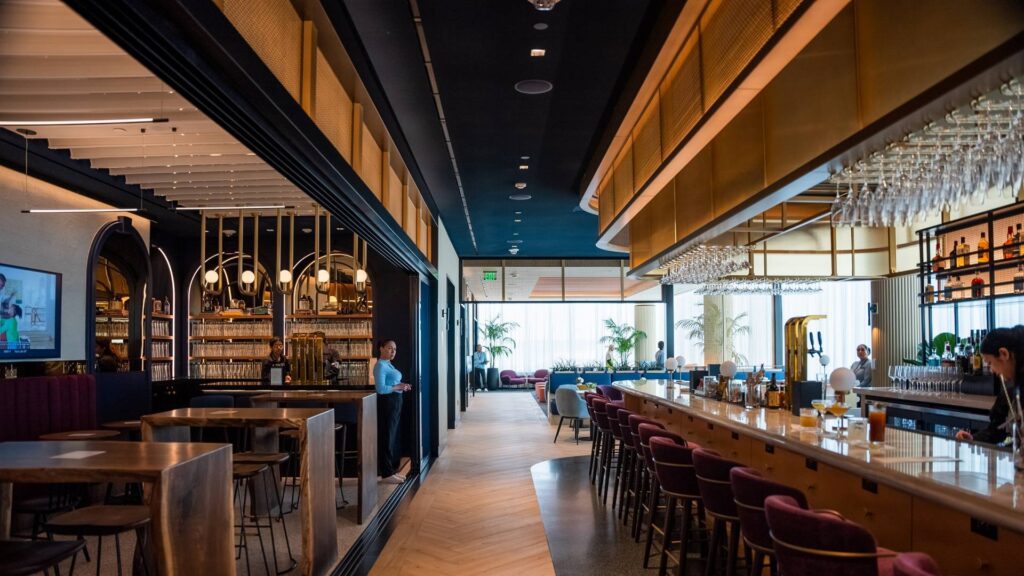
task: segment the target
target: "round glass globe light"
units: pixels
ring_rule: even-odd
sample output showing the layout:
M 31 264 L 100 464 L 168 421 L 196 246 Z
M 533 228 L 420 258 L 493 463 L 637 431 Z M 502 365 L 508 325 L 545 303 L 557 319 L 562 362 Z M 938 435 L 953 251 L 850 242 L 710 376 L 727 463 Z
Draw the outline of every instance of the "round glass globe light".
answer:
M 288 270 L 281 270 L 279 274 L 279 282 L 286 284 L 292 282 L 292 273 Z
M 819 360 L 820 364 L 824 367 L 829 365 L 830 361 L 830 357 L 827 355 L 823 354 L 819 356 Z
M 848 392 L 852 389 L 856 382 L 856 377 L 852 370 L 846 367 L 839 367 L 832 371 L 829 377 L 829 385 L 837 392 Z
M 728 378 L 732 378 L 737 372 L 738 368 L 735 362 L 728 360 L 721 364 L 720 373 L 724 376 Z
M 326 269 L 322 269 L 317 272 L 317 281 L 321 283 L 327 283 L 331 277 Z
M 250 284 L 254 283 L 255 279 L 255 275 L 253 271 L 249 270 L 244 270 L 241 276 L 242 282 L 245 284 Z
M 677 368 L 682 369 L 685 365 L 685 358 L 681 355 L 675 357 Z
M 207 284 L 215 284 L 218 280 L 218 275 L 217 271 L 213 270 L 209 270 L 204 274 L 204 279 Z
M 366 271 L 362 269 L 357 269 L 355 276 L 355 281 L 359 283 L 364 283 L 367 279 L 367 275 Z
M 675 358 L 669 358 L 665 360 L 665 366 L 666 370 L 670 372 L 674 372 L 677 366 Z

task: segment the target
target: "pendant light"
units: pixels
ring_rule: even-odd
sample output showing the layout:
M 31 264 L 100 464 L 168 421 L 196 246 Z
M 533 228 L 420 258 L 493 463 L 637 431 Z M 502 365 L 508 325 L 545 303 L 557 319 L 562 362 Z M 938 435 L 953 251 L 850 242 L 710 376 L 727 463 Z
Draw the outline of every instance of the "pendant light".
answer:
M 218 216 L 218 239 L 217 268 L 213 270 L 207 270 L 206 265 L 206 241 L 207 217 L 205 212 L 201 215 L 200 248 L 200 285 L 203 293 L 214 296 L 222 295 L 223 289 L 222 277 L 223 265 L 223 216 Z
M 325 211 L 326 219 L 326 240 L 325 261 L 321 265 L 319 249 L 320 208 L 318 204 L 316 211 L 314 233 L 316 237 L 314 253 L 316 264 L 314 267 L 316 271 L 316 278 L 315 287 L 317 292 L 321 294 L 328 294 L 329 292 L 331 277 L 331 248 L 330 213 Z
M 259 212 L 253 212 L 253 237 L 252 270 L 245 270 L 243 265 L 244 253 L 244 225 L 245 217 L 242 211 L 239 211 L 238 240 L 237 283 L 241 294 L 252 297 L 258 295 L 259 279 Z
M 293 277 L 294 263 L 294 241 L 295 219 L 295 211 L 289 212 L 289 260 L 287 269 L 282 269 L 281 265 L 282 249 L 282 228 L 283 222 L 281 209 L 277 209 L 277 224 L 276 263 L 275 276 L 278 290 L 283 294 L 291 294 L 294 289 Z
M 365 260 L 366 246 L 364 241 L 362 247 L 363 260 L 361 261 L 359 257 L 360 253 L 360 240 L 357 234 L 353 231 L 353 257 L 354 285 L 356 293 L 360 295 L 364 294 L 366 288 L 367 274 L 365 270 Z

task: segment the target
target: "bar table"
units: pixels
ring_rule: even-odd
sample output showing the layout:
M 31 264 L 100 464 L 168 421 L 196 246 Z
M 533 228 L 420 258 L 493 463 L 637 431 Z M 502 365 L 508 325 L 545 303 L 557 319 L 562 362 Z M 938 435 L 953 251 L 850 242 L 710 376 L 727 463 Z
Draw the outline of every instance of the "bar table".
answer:
M 144 484 L 146 499 L 151 512 L 150 540 L 160 575 L 187 576 L 198 574 L 235 575 L 231 480 L 231 451 L 229 445 L 201 443 L 169 443 L 151 444 L 115 441 L 0 442 L 0 539 L 9 538 L 10 530 L 13 483 L 75 483 L 140 482 Z
M 298 565 L 303 575 L 318 575 L 330 573 L 336 563 L 338 554 L 337 527 L 335 516 L 333 460 L 334 456 L 333 410 L 301 408 L 210 408 L 185 408 L 143 416 L 142 438 L 146 442 L 164 442 L 187 441 L 190 436 L 189 426 L 208 427 L 238 427 L 253 428 L 252 450 L 259 452 L 278 452 L 278 428 L 293 428 L 299 430 L 301 451 L 300 470 L 300 513 L 303 553 Z M 226 486 L 230 490 L 230 473 Z
M 326 391 L 322 392 L 304 391 L 275 392 L 254 396 L 250 399 L 256 406 L 280 406 L 289 402 L 320 403 L 326 406 L 343 404 L 356 406 L 357 415 L 356 429 L 358 440 L 358 486 L 357 519 L 360 524 L 366 521 L 376 505 L 378 494 L 377 469 L 377 445 L 376 396 L 375 392 L 359 391 Z

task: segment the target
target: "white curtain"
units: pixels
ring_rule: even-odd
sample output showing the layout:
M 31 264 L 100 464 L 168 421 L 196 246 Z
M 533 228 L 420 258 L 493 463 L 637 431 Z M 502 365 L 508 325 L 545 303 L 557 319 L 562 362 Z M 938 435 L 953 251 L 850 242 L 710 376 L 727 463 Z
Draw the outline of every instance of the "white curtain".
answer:
M 736 324 L 749 327 L 749 333 L 735 335 L 733 339 L 733 349 L 745 357 L 748 365 L 758 365 L 763 363 L 767 368 L 777 363 L 773 357 L 773 317 L 772 297 L 768 295 L 731 295 L 732 317 L 737 318 L 745 314 Z M 675 327 L 675 356 L 683 355 L 687 363 L 699 365 L 704 364 L 704 355 L 698 339 L 690 339 L 687 330 L 681 327 Z M 675 323 L 694 318 L 703 313 L 703 297 L 692 292 L 680 292 L 674 298 Z
M 856 347 L 860 344 L 871 345 L 871 329 L 868 323 L 868 315 L 867 306 L 871 299 L 870 281 L 851 281 L 847 282 L 824 282 L 822 291 L 814 294 L 782 296 L 783 322 L 793 317 L 815 314 L 827 314 L 828 318 L 812 322 L 809 326 L 809 331 L 822 333 L 824 344 L 824 353 L 830 357 L 829 371 L 839 366 L 849 367 L 856 359 Z M 808 376 L 813 377 L 821 368 L 814 359 L 808 367 Z
M 478 303 L 478 321 L 481 327 L 488 321 L 500 316 L 503 321 L 511 321 L 520 325 L 510 333 L 516 344 L 511 356 L 498 358 L 492 363 L 492 367 L 530 373 L 541 368 L 550 369 L 555 361 L 571 361 L 580 366 L 595 363 L 604 365 L 606 345 L 600 344 L 600 338 L 608 334 L 603 322 L 610 317 L 615 323 L 634 325 L 634 304 L 604 303 Z M 648 334 L 649 338 L 661 338 L 660 334 Z M 660 315 L 664 315 L 663 305 L 658 305 Z M 480 344 L 486 344 L 481 338 Z

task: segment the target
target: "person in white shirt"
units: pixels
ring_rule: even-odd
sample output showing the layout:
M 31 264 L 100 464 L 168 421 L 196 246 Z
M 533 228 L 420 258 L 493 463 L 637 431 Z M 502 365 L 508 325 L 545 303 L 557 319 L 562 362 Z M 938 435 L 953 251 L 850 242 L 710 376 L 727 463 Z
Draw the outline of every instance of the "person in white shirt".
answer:
M 665 345 L 664 341 L 659 341 L 657 344 L 658 349 L 655 355 L 655 360 L 656 368 L 661 369 L 665 367 L 666 353 L 664 349 Z
M 488 362 L 486 353 L 483 350 L 483 346 L 478 344 L 475 351 L 472 356 L 474 388 L 481 391 L 486 390 L 486 370 Z
M 866 344 L 859 344 L 856 350 L 858 360 L 853 363 L 850 368 L 854 373 L 858 382 L 858 386 L 867 387 L 871 386 L 873 364 L 869 356 L 871 350 Z

